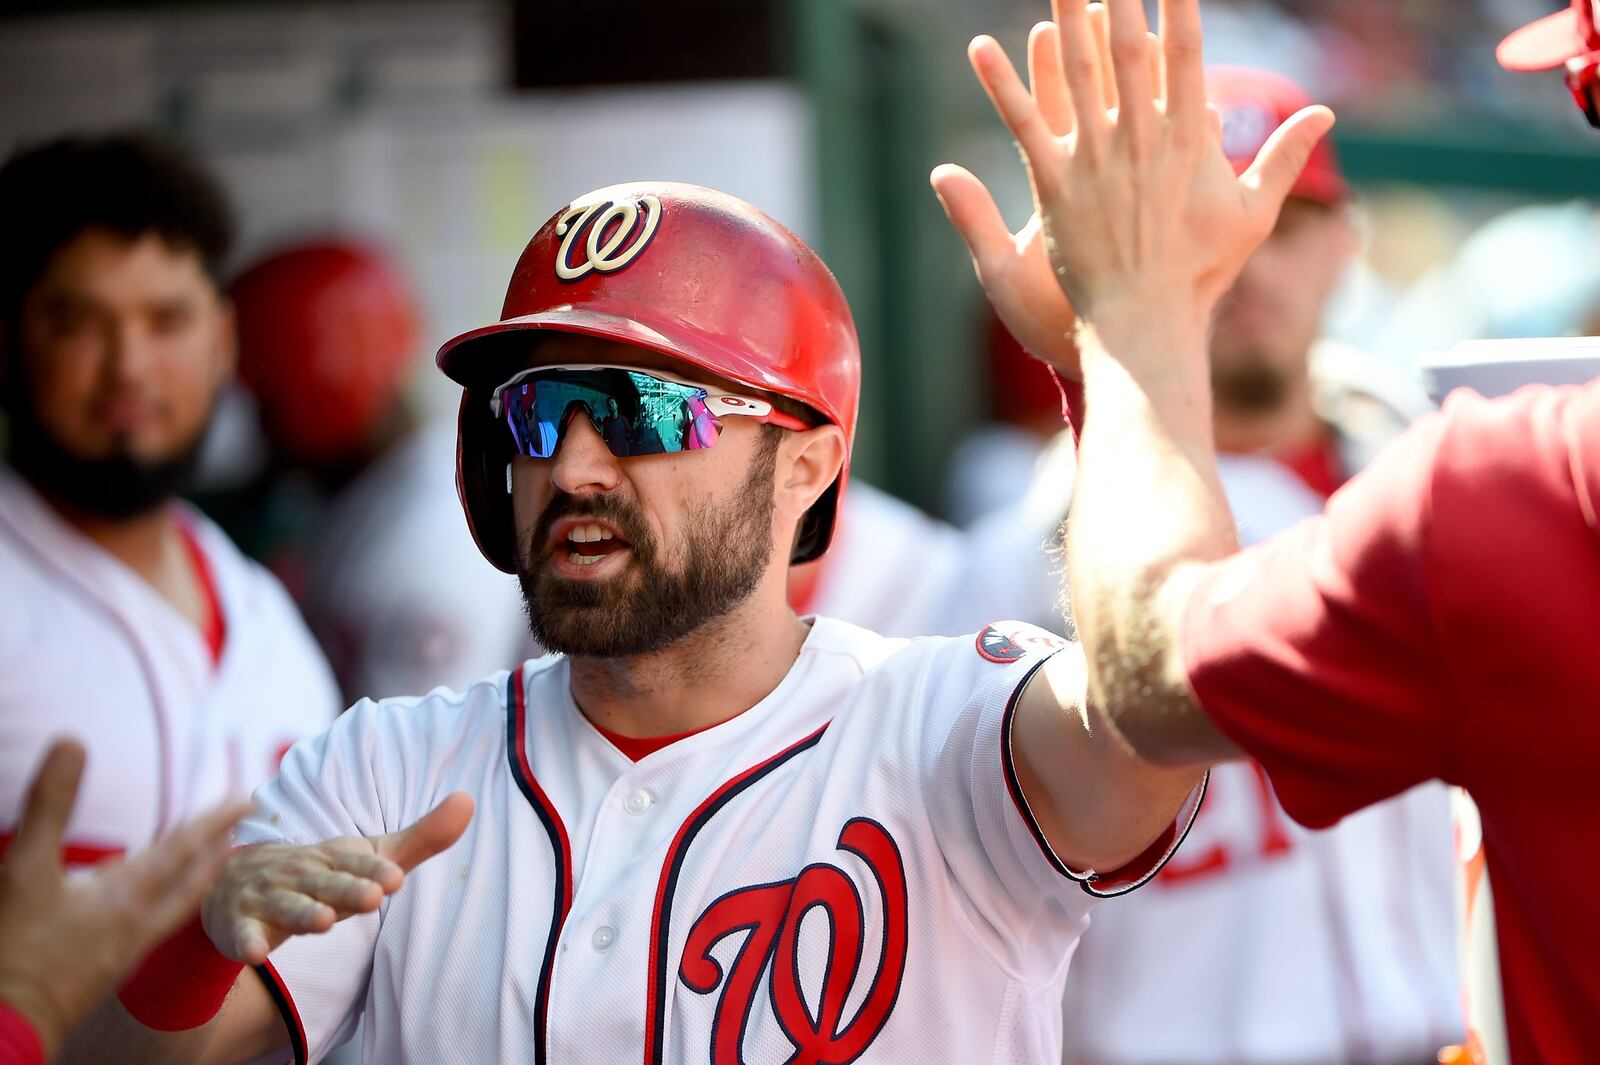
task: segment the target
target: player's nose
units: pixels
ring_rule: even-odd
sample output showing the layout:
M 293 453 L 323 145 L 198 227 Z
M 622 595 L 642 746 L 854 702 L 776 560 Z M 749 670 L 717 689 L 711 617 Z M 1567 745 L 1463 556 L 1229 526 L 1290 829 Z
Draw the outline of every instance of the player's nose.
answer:
M 570 418 L 551 460 L 550 473 L 552 485 L 560 491 L 575 495 L 584 493 L 609 491 L 617 487 L 621 479 L 621 468 L 618 460 L 611 452 L 589 418 L 575 412 Z

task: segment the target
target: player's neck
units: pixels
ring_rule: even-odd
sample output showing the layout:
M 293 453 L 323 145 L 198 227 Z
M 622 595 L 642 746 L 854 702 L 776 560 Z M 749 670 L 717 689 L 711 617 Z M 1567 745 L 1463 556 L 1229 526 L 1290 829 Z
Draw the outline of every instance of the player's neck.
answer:
M 764 587 L 732 613 L 699 629 L 673 646 L 653 654 L 623 658 L 598 658 L 575 656 L 571 659 L 571 690 L 577 706 L 589 720 L 613 732 L 635 738 L 673 735 L 701 730 L 741 714 L 766 697 L 780 683 L 794 665 L 810 628 L 786 607 L 781 581 L 775 588 Z
M 147 583 L 177 611 L 197 625 L 202 625 L 205 607 L 204 593 L 184 539 L 177 510 L 172 503 L 164 503 L 142 514 L 126 518 L 108 519 L 78 511 L 52 500 L 52 506 L 63 519 L 80 533 L 120 561 Z
M 1303 379 L 1278 407 L 1268 411 L 1241 411 L 1230 408 L 1220 400 L 1216 403 L 1213 414 L 1215 443 L 1219 452 L 1234 454 L 1282 454 L 1314 446 L 1327 432 L 1313 405 L 1309 379 Z

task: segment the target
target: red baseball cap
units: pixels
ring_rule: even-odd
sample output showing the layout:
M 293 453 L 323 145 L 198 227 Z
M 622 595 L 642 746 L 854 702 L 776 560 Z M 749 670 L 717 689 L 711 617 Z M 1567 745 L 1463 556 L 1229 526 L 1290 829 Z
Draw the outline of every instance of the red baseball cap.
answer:
M 1298 111 L 1314 103 L 1300 87 L 1285 77 L 1261 69 L 1221 65 L 1206 67 L 1207 96 L 1221 113 L 1223 149 L 1237 173 L 1245 172 L 1274 131 Z M 1289 195 L 1332 205 L 1343 203 L 1351 192 L 1330 138 L 1324 137 L 1316 146 Z
M 1507 36 L 1497 47 L 1496 56 L 1501 65 L 1509 71 L 1530 72 L 1548 70 L 1566 64 L 1569 60 L 1600 51 L 1600 36 L 1596 27 L 1596 0 L 1572 0 L 1570 7 L 1526 25 Z

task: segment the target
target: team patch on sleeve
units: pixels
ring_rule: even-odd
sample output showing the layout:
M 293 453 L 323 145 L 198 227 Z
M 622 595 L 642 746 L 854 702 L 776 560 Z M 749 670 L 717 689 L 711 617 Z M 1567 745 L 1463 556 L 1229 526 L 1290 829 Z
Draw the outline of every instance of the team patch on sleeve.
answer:
M 1002 621 L 989 624 L 977 634 L 975 646 L 978 654 L 991 662 L 1006 664 L 1017 661 L 1030 653 L 1047 655 L 1068 645 L 1068 641 L 1060 636 L 1033 625 L 1018 621 Z

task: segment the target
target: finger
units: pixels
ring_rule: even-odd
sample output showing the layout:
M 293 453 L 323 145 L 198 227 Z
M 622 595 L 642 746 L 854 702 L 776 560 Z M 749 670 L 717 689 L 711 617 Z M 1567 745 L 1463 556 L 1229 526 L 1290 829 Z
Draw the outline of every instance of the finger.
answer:
M 1011 132 L 1027 158 L 1031 167 L 1047 165 L 1055 140 L 1046 121 L 1003 50 L 991 37 L 978 37 L 969 46 L 969 59 L 978 78 L 1003 122 Z
M 1203 64 L 1203 38 L 1197 0 L 1160 0 L 1160 35 L 1164 60 L 1168 118 L 1181 125 L 1198 125 L 1202 122 L 1206 98 Z
M 457 840 L 465 830 L 473 814 L 473 801 L 464 792 L 457 792 L 448 796 L 430 812 L 406 829 L 373 840 L 377 853 L 390 859 L 403 870 L 408 872 L 422 862 L 447 848 Z
M 232 939 L 236 953 L 229 955 L 247 965 L 259 965 L 266 960 L 270 952 L 272 933 L 266 924 L 254 917 L 238 917 L 231 923 Z M 230 953 L 219 943 L 219 948 L 224 954 Z
M 1206 107 L 1207 119 L 1213 138 L 1220 143 L 1222 137 L 1223 121 L 1221 110 L 1217 105 L 1207 102 Z
M 268 891 L 252 907 L 252 916 L 268 924 L 280 932 L 288 935 L 320 933 L 326 931 L 337 922 L 337 914 L 332 907 L 297 891 L 286 888 L 273 888 Z
M 86 759 L 85 748 L 75 740 L 59 740 L 50 747 L 34 777 L 13 845 L 8 856 L 8 863 L 22 870 L 60 868 L 62 837 L 74 806 Z
M 1110 45 L 1117 87 L 1117 129 L 1124 139 L 1139 143 L 1151 133 L 1155 114 L 1153 88 L 1150 80 L 1147 47 L 1148 26 L 1144 16 L 1142 0 L 1112 0 L 1109 5 Z
M 1275 220 L 1283 202 L 1308 161 L 1313 149 L 1334 125 L 1335 117 L 1332 110 L 1320 104 L 1301 109 L 1275 131 L 1263 146 L 1256 158 L 1240 178 L 1249 193 L 1252 211 L 1267 216 L 1268 221 Z
M 1059 37 L 1055 23 L 1043 21 L 1033 26 L 1028 42 L 1029 83 L 1035 102 L 1053 134 L 1060 137 L 1070 134 L 1073 128 L 1072 105 L 1060 64 Z
M 167 910 L 175 910 L 179 918 L 195 909 L 231 850 L 231 828 L 254 807 L 249 801 L 237 801 L 224 804 L 190 822 L 130 861 L 121 872 L 133 897 L 152 913 L 153 920 L 159 920 Z
M 208 891 L 212 887 L 231 852 L 229 842 L 225 837 L 197 853 L 176 878 L 170 878 L 164 883 L 165 890 L 143 909 L 147 916 L 139 931 L 146 947 L 175 930 L 198 911 Z
M 942 164 L 931 173 L 930 181 L 953 227 L 964 241 L 981 276 L 986 264 L 1011 253 L 1014 248 L 1013 239 L 993 198 L 981 181 L 967 170 L 954 164 Z
M 1102 87 L 1101 62 L 1086 8 L 1080 0 L 1051 0 L 1060 43 L 1061 65 L 1074 110 L 1075 131 L 1080 148 L 1091 155 L 1098 153 L 1105 139 L 1107 102 Z
M 1159 36 L 1152 31 L 1146 34 L 1146 51 L 1153 96 L 1164 108 L 1166 96 L 1166 87 L 1164 54 Z
M 336 870 L 308 869 L 300 875 L 293 887 L 299 892 L 324 903 L 338 911 L 349 913 L 369 912 L 378 908 L 386 893 L 382 886 L 371 879 Z
M 1088 5 L 1086 14 L 1094 36 L 1103 101 L 1107 110 L 1116 110 L 1118 103 L 1118 92 L 1110 46 L 1110 35 L 1109 14 L 1104 3 L 1098 1 Z
M 391 859 L 370 849 L 378 843 L 374 841 L 363 841 L 365 849 L 338 850 L 324 855 L 325 860 L 331 870 L 341 872 L 377 884 L 386 895 L 398 890 L 404 882 L 405 871 Z

